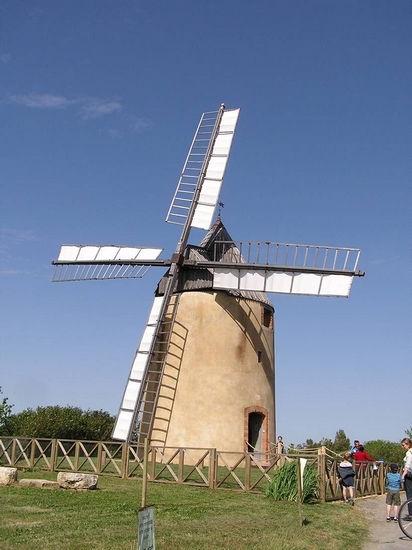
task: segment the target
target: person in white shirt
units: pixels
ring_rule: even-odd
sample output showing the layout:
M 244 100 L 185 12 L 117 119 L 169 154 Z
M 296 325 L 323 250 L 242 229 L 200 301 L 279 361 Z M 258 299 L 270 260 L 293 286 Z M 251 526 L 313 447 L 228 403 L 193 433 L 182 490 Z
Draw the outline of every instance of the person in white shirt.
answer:
M 402 447 L 405 449 L 406 453 L 404 459 L 404 465 L 402 475 L 403 482 L 407 500 L 412 499 L 412 440 L 409 438 L 404 438 L 401 442 Z M 412 501 L 408 505 L 408 515 L 405 519 L 408 521 L 412 521 Z

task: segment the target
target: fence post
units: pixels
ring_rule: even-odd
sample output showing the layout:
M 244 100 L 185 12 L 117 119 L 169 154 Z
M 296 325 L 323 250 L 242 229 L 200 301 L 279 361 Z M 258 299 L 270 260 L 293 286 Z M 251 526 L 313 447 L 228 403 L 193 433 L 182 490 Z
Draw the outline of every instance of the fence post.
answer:
M 36 445 L 36 441 L 33 437 L 31 440 L 30 457 L 30 468 L 34 468 L 35 456 Z
M 251 457 L 249 452 L 245 452 L 245 491 L 250 491 L 251 467 Z
M 150 479 L 156 479 L 156 463 L 157 457 L 156 448 L 151 445 L 150 448 Z
M 209 488 L 214 489 L 216 488 L 217 482 L 217 455 L 216 450 L 217 449 L 213 448 L 209 451 Z
M 97 455 L 97 466 L 96 464 L 98 474 L 101 474 L 104 466 L 105 464 L 105 453 L 102 449 L 102 442 L 100 441 L 98 442 Z
M 52 438 L 51 443 L 51 447 L 50 466 L 50 471 L 52 472 L 56 471 L 57 461 L 57 440 Z
M 184 467 L 184 457 L 185 459 L 184 449 L 182 448 L 179 449 L 179 453 L 178 474 L 178 483 L 183 483 Z
M 385 490 L 385 463 L 383 462 L 379 462 L 379 473 L 378 471 L 379 477 L 379 494 L 384 494 Z
M 78 472 L 79 470 L 79 457 L 80 445 L 79 441 L 75 441 L 75 448 L 74 467 L 74 471 Z
M 16 438 L 13 438 L 12 445 L 11 462 L 11 466 L 16 466 Z
M 123 441 L 125 442 L 122 445 L 122 449 L 121 470 L 121 478 L 124 478 L 123 479 L 128 477 L 128 472 L 129 452 L 129 445 L 127 441 Z
M 326 448 L 327 447 L 323 446 L 318 449 L 318 465 L 319 487 L 319 496 L 322 503 L 326 502 Z

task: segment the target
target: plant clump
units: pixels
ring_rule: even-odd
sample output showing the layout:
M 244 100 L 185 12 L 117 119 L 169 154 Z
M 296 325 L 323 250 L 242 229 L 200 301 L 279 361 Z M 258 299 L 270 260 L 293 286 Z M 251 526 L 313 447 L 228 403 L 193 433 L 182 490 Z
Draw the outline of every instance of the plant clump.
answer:
M 267 497 L 271 498 L 277 501 L 286 500 L 298 502 L 298 490 L 297 465 L 296 461 L 292 461 L 286 463 L 274 472 L 272 480 L 268 485 L 265 491 Z M 318 496 L 318 475 L 316 470 L 311 466 L 307 465 L 304 470 L 303 477 L 303 483 L 302 502 L 313 502 L 317 500 Z

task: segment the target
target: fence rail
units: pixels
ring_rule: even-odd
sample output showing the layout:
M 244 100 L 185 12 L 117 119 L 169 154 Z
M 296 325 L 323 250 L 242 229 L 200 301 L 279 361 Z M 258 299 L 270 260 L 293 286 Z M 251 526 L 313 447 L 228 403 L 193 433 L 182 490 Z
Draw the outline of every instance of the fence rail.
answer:
M 341 490 L 337 471 L 340 458 L 324 447 L 304 450 L 291 454 L 240 452 L 227 452 L 214 449 L 148 446 L 147 481 L 162 483 L 171 483 L 184 484 L 215 489 L 222 488 L 245 491 L 264 492 L 275 471 L 286 462 L 306 458 L 307 466 L 317 470 L 319 482 L 319 497 L 321 501 L 341 499 Z M 0 466 L 8 466 L 20 469 L 37 469 L 55 472 L 63 471 L 89 473 L 125 478 L 143 477 L 144 467 L 144 445 L 131 445 L 126 443 L 114 442 L 0 437 Z M 385 493 L 385 476 L 388 468 L 385 463 L 357 463 L 356 488 L 356 496 L 376 495 Z

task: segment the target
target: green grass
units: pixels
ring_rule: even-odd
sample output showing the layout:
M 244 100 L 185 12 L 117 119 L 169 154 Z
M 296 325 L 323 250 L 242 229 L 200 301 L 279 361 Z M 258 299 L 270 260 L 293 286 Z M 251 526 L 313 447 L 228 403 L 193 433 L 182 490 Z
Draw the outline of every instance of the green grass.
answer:
M 297 503 L 291 502 L 276 502 L 262 495 L 226 490 L 215 490 L 170 484 L 148 483 L 147 503 L 155 505 L 156 550 L 305 550 L 317 549 L 343 550 L 361 547 L 367 533 L 367 524 L 357 509 L 338 503 L 303 505 L 304 526 L 300 527 Z M 84 550 L 89 547 L 95 550 L 129 550 L 136 548 L 137 530 L 137 510 L 141 503 L 141 480 L 125 480 L 99 476 L 99 490 L 86 492 L 21 487 L 17 485 L 0 487 L 1 516 L 0 523 L 0 549 Z M 28 478 L 56 479 L 56 473 L 33 471 L 19 472 L 19 479 Z

